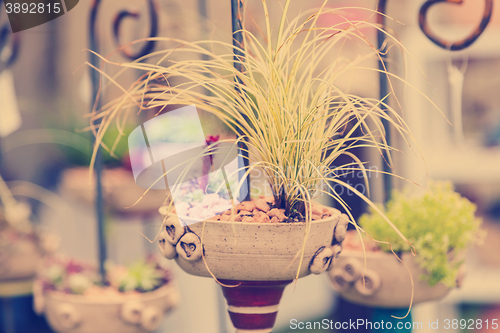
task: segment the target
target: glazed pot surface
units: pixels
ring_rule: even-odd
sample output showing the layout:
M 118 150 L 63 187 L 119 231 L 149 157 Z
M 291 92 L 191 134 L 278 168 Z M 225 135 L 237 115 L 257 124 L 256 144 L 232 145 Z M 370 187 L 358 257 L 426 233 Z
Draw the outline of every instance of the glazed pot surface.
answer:
M 73 295 L 56 292 L 47 292 L 43 295 L 35 292 L 35 308 L 39 306 L 39 312 L 44 312 L 47 319 L 53 330 L 59 333 L 144 333 L 154 331 L 160 324 L 164 313 L 172 309 L 178 302 L 179 295 L 175 284 L 170 283 L 154 291 L 141 294 L 129 295 L 117 298 L 101 297 L 97 298 L 78 295 Z
M 182 226 L 175 214 L 168 214 L 166 222 L 166 230 L 160 238 L 160 248 L 165 256 L 170 259 L 174 258 L 180 267 L 187 273 L 198 276 L 211 277 L 210 271 L 217 279 L 248 281 L 278 281 L 295 279 L 299 271 L 299 277 L 306 276 L 312 272 L 318 274 L 329 268 L 340 251 L 340 243 L 335 240 L 335 231 L 341 217 L 340 212 L 334 210 L 332 216 L 321 220 L 313 221 L 307 226 L 305 222 L 297 223 L 256 223 L 213 221 L 209 220 Z M 338 228 L 346 228 L 347 222 Z M 304 254 L 301 262 L 302 249 Z M 315 265 L 314 258 L 318 258 Z
M 411 253 L 403 253 L 402 258 L 408 269 L 391 253 L 379 252 L 366 252 L 366 271 L 364 267 L 364 257 L 363 252 L 359 251 L 346 250 L 339 256 L 337 264 L 329 273 L 334 288 L 342 297 L 350 302 L 369 306 L 390 308 L 405 307 L 410 305 L 412 293 L 412 286 L 410 272 L 413 279 L 414 289 L 413 304 L 441 299 L 452 289 L 441 283 L 431 286 L 420 277 L 426 273 L 419 266 Z M 366 277 L 363 283 L 363 273 Z
M 28 239 L 20 239 L 15 241 L 12 245 L 5 248 L 0 249 L 0 281 L 10 281 L 22 279 L 30 279 L 35 276 L 37 267 L 41 260 L 42 254 L 35 241 Z

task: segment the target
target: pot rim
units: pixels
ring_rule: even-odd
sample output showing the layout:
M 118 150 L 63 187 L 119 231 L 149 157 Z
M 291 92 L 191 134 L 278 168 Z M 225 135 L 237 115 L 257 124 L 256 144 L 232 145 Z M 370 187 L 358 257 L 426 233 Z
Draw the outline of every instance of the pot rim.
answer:
M 377 251 L 368 251 L 368 250 L 364 252 L 361 250 L 343 249 L 341 255 L 342 256 L 348 256 L 359 257 L 364 258 L 364 254 L 366 253 L 366 257 L 369 258 L 385 257 L 389 257 L 389 256 L 394 258 L 397 260 L 392 252 L 386 252 L 381 250 Z M 416 257 L 411 254 L 411 252 L 407 251 L 402 251 L 401 254 L 400 258 L 405 257 L 409 255 L 413 258 Z
M 296 226 L 306 225 L 306 221 L 302 222 L 283 222 L 275 223 L 267 222 L 263 223 L 257 222 L 247 222 L 229 221 L 204 220 L 196 222 L 187 224 L 181 223 L 181 225 L 188 227 L 195 224 L 204 222 L 208 223 L 217 224 L 236 224 L 244 226 L 285 226 L 294 225 L 292 226 L 298 225 Z M 316 224 L 323 223 L 332 219 L 333 218 L 338 218 L 341 216 L 341 212 L 332 207 L 324 206 L 329 209 L 332 213 L 332 215 L 326 218 L 318 220 L 313 220 L 309 223 Z M 177 214 L 168 212 L 167 216 L 177 216 Z M 194 220 L 188 217 L 183 218 L 183 220 Z
M 45 292 L 45 297 L 58 301 L 83 304 L 98 304 L 119 305 L 132 300 L 137 300 L 146 301 L 159 298 L 160 297 L 164 297 L 173 292 L 175 287 L 174 282 L 170 281 L 170 282 L 153 291 L 136 294 L 125 295 L 121 295 L 120 299 L 111 299 L 103 297 L 98 297 L 74 294 L 70 294 L 58 291 L 49 290 Z

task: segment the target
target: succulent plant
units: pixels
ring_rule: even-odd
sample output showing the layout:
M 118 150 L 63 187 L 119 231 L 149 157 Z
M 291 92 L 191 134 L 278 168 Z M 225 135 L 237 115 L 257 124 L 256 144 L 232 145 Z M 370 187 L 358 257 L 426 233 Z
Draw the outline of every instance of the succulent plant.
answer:
M 449 182 L 431 182 L 428 191 L 423 194 L 415 194 L 414 189 L 407 188 L 402 191 L 395 191 L 392 198 L 388 203 L 386 209 L 380 208 L 384 210 L 385 214 L 409 240 L 416 250 L 416 259 L 419 264 L 428 273 L 422 277 L 432 285 L 442 282 L 450 287 L 454 286 L 459 267 L 463 262 L 463 251 L 480 239 L 481 234 L 479 230 L 481 219 L 475 216 L 476 206 L 470 201 L 454 191 L 453 185 Z M 370 236 L 379 241 L 389 242 L 395 252 L 410 252 L 410 245 L 400 239 L 393 229 L 389 228 L 380 216 L 373 211 L 360 217 L 359 222 L 362 227 Z M 384 244 L 378 245 L 385 251 L 390 251 L 390 247 Z
M 163 284 L 163 276 L 162 272 L 158 270 L 155 266 L 149 263 L 137 262 L 137 263 L 128 268 L 127 274 L 122 278 L 119 289 L 122 291 L 130 291 L 135 290 L 143 292 L 151 291 L 155 289 L 159 286 Z
M 43 269 L 39 272 L 38 277 L 45 289 L 60 291 L 73 294 L 85 294 L 90 291 L 95 292 L 96 288 L 99 284 L 99 281 L 95 267 L 75 260 L 64 257 L 54 257 L 46 259 Z M 154 290 L 170 281 L 170 273 L 168 268 L 163 265 L 160 258 L 154 256 L 148 258 L 144 261 L 140 261 L 129 267 L 107 263 L 107 273 L 109 287 L 121 292 L 146 292 Z

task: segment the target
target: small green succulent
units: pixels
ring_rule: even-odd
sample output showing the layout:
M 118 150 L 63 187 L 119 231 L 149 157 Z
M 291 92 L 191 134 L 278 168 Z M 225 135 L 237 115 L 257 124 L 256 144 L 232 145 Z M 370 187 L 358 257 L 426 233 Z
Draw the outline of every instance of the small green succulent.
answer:
M 149 263 L 139 262 L 128 268 L 127 273 L 123 277 L 120 282 L 120 291 L 131 291 L 135 290 L 143 292 L 151 291 L 155 289 L 165 282 L 163 280 L 164 274 L 154 266 Z
M 476 206 L 456 192 L 450 182 L 432 182 L 428 191 L 422 195 L 415 195 L 408 188 L 401 192 L 395 191 L 392 198 L 388 203 L 386 209 L 382 209 L 387 216 L 407 238 L 414 247 L 417 253 L 416 259 L 419 264 L 428 274 L 421 277 L 429 282 L 431 286 L 441 282 L 450 287 L 454 286 L 459 267 L 463 263 L 462 251 L 479 239 L 478 235 L 481 220 L 475 216 Z M 359 221 L 362 228 L 374 239 L 391 243 L 395 252 L 410 252 L 410 246 L 399 237 L 387 224 L 380 215 L 372 211 L 368 214 L 364 214 Z M 381 245 L 382 250 L 390 251 L 389 245 Z

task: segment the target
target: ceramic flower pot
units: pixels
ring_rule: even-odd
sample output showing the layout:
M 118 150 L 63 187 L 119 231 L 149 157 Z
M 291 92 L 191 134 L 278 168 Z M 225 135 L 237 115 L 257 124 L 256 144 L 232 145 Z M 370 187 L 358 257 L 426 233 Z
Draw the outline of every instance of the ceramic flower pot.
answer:
M 6 244 L 0 244 L 0 281 L 27 279 L 33 278 L 35 275 L 37 266 L 41 259 L 42 254 L 35 240 L 30 238 L 20 238 L 13 242 L 9 242 Z
M 57 236 L 50 234 L 39 234 L 34 233 L 28 234 L 21 234 L 12 229 L 2 230 L 0 237 L 0 295 L 5 297 L 28 294 L 31 294 L 33 281 L 38 267 L 42 260 L 42 258 L 45 254 L 52 253 L 58 248 L 59 240 Z
M 329 273 L 334 289 L 345 299 L 351 302 L 368 306 L 391 308 L 406 307 L 410 305 L 412 286 L 408 270 L 392 253 L 366 251 L 366 270 L 364 264 L 364 255 L 362 251 L 344 250 L 339 257 L 335 266 Z M 411 253 L 403 253 L 401 258 L 410 271 L 413 278 L 414 288 L 413 304 L 440 299 L 447 295 L 451 289 L 440 282 L 434 286 L 430 286 L 427 281 L 422 280 L 421 276 L 426 273 L 419 266 Z M 457 279 L 458 287 L 463 279 L 464 272 L 462 269 Z
M 154 191 L 150 191 L 144 195 L 145 190 L 136 184 L 130 171 L 123 168 L 112 168 L 103 171 L 103 188 L 104 196 L 108 206 L 115 212 L 123 214 L 136 214 L 140 215 L 156 213 L 158 206 L 163 205 L 165 198 L 154 193 Z M 64 171 L 59 187 L 60 192 L 64 195 L 91 205 L 95 199 L 95 186 L 94 182 L 89 181 L 88 172 L 88 168 L 72 168 Z
M 333 209 L 331 217 L 311 222 L 309 231 L 304 223 L 266 223 L 211 221 L 199 222 L 182 226 L 175 214 L 166 215 L 165 227 L 159 238 L 159 246 L 162 253 L 166 258 L 175 259 L 178 265 L 187 273 L 198 276 L 211 277 L 210 271 L 223 285 L 223 292 L 228 302 L 228 310 L 233 323 L 238 332 L 271 332 L 277 314 L 279 302 L 285 286 L 291 282 L 299 271 L 299 277 L 303 277 L 311 273 L 319 274 L 333 267 L 332 263 L 341 251 L 341 243 L 344 239 L 348 222 L 345 215 L 341 216 L 339 211 Z M 300 258 L 305 240 L 303 261 L 300 266 Z
M 90 296 L 68 294 L 56 291 L 44 291 L 40 283 L 35 283 L 34 292 L 34 309 L 39 314 L 44 313 L 50 326 L 55 332 L 62 333 L 138 333 L 151 332 L 158 328 L 165 313 L 171 310 L 178 303 L 179 295 L 174 283 L 170 283 L 151 292 L 126 295 Z

